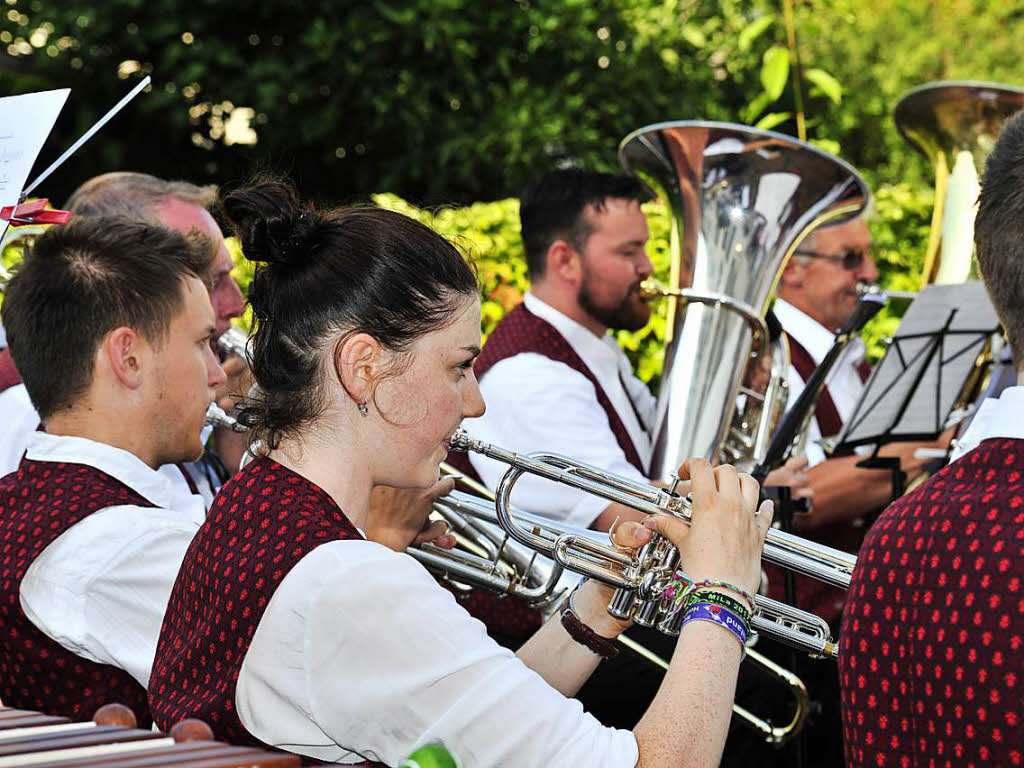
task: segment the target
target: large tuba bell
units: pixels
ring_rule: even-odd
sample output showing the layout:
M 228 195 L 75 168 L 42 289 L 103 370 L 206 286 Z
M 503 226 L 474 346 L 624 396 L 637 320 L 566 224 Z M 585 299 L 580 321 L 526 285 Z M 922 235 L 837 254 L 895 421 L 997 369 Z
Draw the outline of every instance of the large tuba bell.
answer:
M 953 284 L 965 282 L 972 274 L 974 222 L 980 188 L 979 175 L 1006 119 L 1024 106 L 1024 89 L 1008 85 L 966 81 L 942 81 L 922 85 L 904 94 L 896 105 L 894 118 L 901 135 L 934 163 L 936 176 L 935 204 L 923 271 L 923 283 Z
M 868 188 L 853 167 L 819 149 L 784 135 L 731 124 L 704 122 L 668 122 L 645 127 L 627 136 L 620 146 L 620 163 L 655 189 L 670 209 L 672 266 L 670 286 L 648 288 L 670 299 L 668 322 L 670 334 L 659 395 L 653 457 L 649 477 L 665 480 L 688 456 L 718 460 L 731 425 L 742 378 L 751 356 L 768 354 L 768 338 L 764 318 L 783 267 L 802 238 L 821 222 L 850 218 L 864 209 Z

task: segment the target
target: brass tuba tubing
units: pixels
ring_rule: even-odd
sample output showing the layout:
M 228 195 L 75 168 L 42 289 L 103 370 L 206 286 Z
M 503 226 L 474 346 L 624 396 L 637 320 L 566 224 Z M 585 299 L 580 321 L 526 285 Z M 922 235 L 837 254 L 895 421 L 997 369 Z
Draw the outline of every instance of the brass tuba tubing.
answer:
M 640 590 L 643 600 L 658 599 L 656 576 L 669 577 L 671 572 L 654 573 L 652 568 L 663 566 L 664 560 L 657 560 L 654 567 L 644 567 L 647 553 L 660 550 L 659 557 L 664 555 L 664 542 L 652 540 L 637 555 L 627 555 L 611 546 L 599 543 L 592 537 L 577 539 L 567 533 L 557 539 L 553 548 L 550 540 L 521 526 L 511 512 L 510 496 L 514 485 L 523 474 L 531 474 L 564 484 L 648 514 L 670 514 L 688 522 L 690 514 L 690 499 L 666 489 L 635 481 L 553 454 L 517 454 L 474 439 L 460 428 L 451 439 L 452 450 L 471 450 L 510 465 L 497 487 L 495 505 L 498 522 L 517 542 L 547 555 L 568 569 L 596 579 L 621 590 Z M 857 557 L 771 528 L 764 549 L 764 559 L 836 586 L 847 588 Z M 758 595 L 752 625 L 758 632 L 815 655 L 836 656 L 837 650 L 826 622 L 815 615 Z M 672 633 L 672 627 L 659 625 L 659 629 Z

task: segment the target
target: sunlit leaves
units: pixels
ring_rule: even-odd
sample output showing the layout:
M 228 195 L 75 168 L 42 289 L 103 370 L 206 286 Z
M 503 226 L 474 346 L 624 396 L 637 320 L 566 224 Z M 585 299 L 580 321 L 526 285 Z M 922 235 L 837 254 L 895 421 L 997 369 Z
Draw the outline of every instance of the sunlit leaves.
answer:
M 842 100 L 842 87 L 838 80 L 827 72 L 819 68 L 811 68 L 804 71 L 804 76 L 826 96 L 830 100 L 835 104 L 839 104 Z
M 793 116 L 791 112 L 775 112 L 766 114 L 755 123 L 755 127 L 765 130 L 769 130 L 774 128 L 791 119 Z
M 790 64 L 790 58 L 788 50 L 781 46 L 773 46 L 764 52 L 760 76 L 760 80 L 765 92 L 773 102 L 780 97 L 786 85 L 789 74 Z
M 775 14 L 767 14 L 755 20 L 745 27 L 739 34 L 737 41 L 739 51 L 744 52 L 748 51 L 756 39 L 770 27 L 775 21 Z

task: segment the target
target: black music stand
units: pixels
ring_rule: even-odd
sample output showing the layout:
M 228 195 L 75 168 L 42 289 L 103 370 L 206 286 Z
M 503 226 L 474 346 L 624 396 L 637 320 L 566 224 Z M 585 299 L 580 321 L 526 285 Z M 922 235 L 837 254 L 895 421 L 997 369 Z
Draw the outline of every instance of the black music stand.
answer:
M 991 336 L 999 331 L 1000 323 L 981 281 L 954 285 L 926 286 L 908 310 L 879 364 L 875 367 L 860 399 L 840 434 L 834 450 L 874 445 L 874 453 L 858 465 L 867 468 L 886 468 L 893 472 L 894 497 L 902 494 L 906 480 L 897 458 L 878 457 L 878 449 L 891 442 L 934 440 L 949 426 L 966 416 L 980 388 L 981 376 L 972 376 Z

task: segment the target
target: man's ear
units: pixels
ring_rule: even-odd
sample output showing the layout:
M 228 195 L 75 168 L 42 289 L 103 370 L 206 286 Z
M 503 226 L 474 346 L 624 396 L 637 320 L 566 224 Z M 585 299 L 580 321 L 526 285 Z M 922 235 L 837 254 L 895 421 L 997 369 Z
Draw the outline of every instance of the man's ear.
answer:
M 546 274 L 557 275 L 560 280 L 576 285 L 582 280 L 582 256 L 564 239 L 559 238 L 552 242 L 547 253 Z
M 149 344 L 133 329 L 126 327 L 119 327 L 107 334 L 101 343 L 97 362 L 106 365 L 117 380 L 128 389 L 137 389 L 142 386 L 144 369 L 150 349 Z
M 784 269 L 779 282 L 779 289 L 783 288 L 796 289 L 802 287 L 805 276 L 807 266 L 800 257 L 791 257 L 789 261 Z
M 372 398 L 373 388 L 381 372 L 383 349 L 375 338 L 365 333 L 355 333 L 344 338 L 335 346 L 334 359 L 334 368 L 338 381 L 355 403 L 359 404 L 368 402 Z

